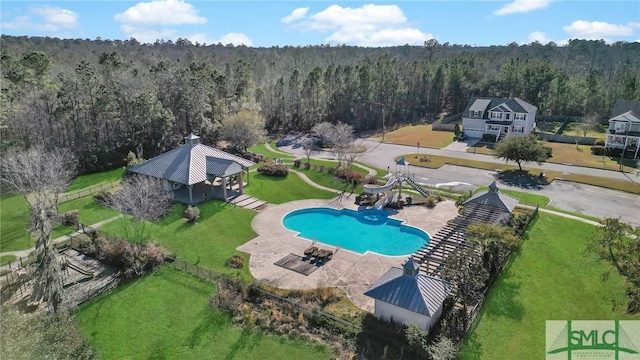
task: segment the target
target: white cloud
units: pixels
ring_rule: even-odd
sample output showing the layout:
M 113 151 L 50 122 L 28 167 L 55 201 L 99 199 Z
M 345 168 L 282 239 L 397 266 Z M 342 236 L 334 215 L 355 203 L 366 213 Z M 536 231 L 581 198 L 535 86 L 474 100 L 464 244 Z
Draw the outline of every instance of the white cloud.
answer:
M 204 24 L 208 20 L 204 17 L 198 16 L 198 11 L 190 4 L 180 0 L 157 0 L 149 2 L 141 2 L 129 8 L 122 13 L 114 15 L 114 19 L 124 24 L 135 26 L 171 25 L 192 24 Z
M 605 23 L 607 22 L 577 20 L 572 23 L 572 24 L 564 26 L 563 29 L 567 34 L 574 38 L 596 40 L 603 39 L 609 41 L 611 37 L 629 36 L 633 35 L 638 24 L 633 22 L 626 25 Z
M 324 41 L 363 46 L 388 46 L 410 44 L 420 44 L 434 37 L 430 33 L 424 33 L 419 29 L 411 27 L 402 10 L 396 5 L 383 5 L 369 4 L 356 8 L 344 7 L 337 5 L 332 5 L 320 12 L 291 21 L 292 26 L 303 31 L 326 32 L 331 33 Z
M 495 15 L 505 15 L 517 13 L 525 13 L 530 12 L 535 10 L 547 8 L 553 0 L 516 0 L 512 2 L 505 5 L 499 9 L 494 12 Z
M 6 29 L 15 30 L 28 30 L 46 33 L 50 35 L 61 30 L 70 30 L 78 28 L 79 15 L 73 11 L 56 7 L 46 5 L 29 7 L 28 15 L 23 15 L 15 17 L 12 21 L 6 22 L 2 22 L 1 27 Z
M 281 23 L 288 24 L 303 18 L 305 17 L 309 9 L 308 7 L 304 8 L 298 8 L 294 10 L 293 10 L 291 14 L 281 19 Z
M 542 44 L 546 44 L 553 40 L 548 38 L 544 32 L 536 31 L 534 31 L 528 35 L 527 42 L 527 43 L 531 43 L 537 41 Z
M 240 45 L 252 46 L 252 42 L 250 38 L 246 35 L 241 33 L 229 33 L 224 35 L 214 42 L 212 42 L 216 44 L 221 43 L 225 45 L 229 44 Z

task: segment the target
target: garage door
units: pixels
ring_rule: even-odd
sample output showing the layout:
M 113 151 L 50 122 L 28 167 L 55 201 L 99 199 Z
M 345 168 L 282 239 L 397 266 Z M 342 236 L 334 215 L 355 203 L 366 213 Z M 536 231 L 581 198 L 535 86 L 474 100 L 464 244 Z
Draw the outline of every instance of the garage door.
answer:
M 464 129 L 464 132 L 467 137 L 474 138 L 482 138 L 484 132 L 483 130 L 475 129 Z

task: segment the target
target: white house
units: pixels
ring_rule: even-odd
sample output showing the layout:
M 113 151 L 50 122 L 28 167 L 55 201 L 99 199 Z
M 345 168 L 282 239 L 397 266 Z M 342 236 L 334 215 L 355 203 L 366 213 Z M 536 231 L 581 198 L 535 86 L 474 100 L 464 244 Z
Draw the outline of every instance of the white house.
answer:
M 537 108 L 523 100 L 518 98 L 511 99 L 476 97 L 472 97 L 462 115 L 463 123 L 463 131 L 467 137 L 480 138 L 485 134 L 491 134 L 496 135 L 496 139 L 500 139 L 504 137 L 513 135 L 520 136 L 529 134 L 534 130 L 536 125 L 535 120 Z
M 452 287 L 449 282 L 419 273 L 419 263 L 410 258 L 403 266 L 403 268 L 393 267 L 378 280 L 365 294 L 375 300 L 375 306 L 374 315 L 379 318 L 402 323 L 414 323 L 424 330 L 429 330 L 439 319 L 442 313 L 443 304 Z
M 625 153 L 625 157 L 630 157 L 637 158 L 640 153 L 640 102 L 618 100 L 614 106 L 609 122 L 609 126 L 606 134 L 605 147 L 611 149 L 622 149 Z

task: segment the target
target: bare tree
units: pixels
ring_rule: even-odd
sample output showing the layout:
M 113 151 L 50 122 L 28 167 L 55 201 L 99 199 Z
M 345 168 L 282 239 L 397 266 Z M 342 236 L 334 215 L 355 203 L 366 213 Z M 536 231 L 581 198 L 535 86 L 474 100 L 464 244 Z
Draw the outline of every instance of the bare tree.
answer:
M 42 301 L 46 302 L 51 313 L 56 313 L 63 299 L 63 286 L 64 276 L 62 271 L 63 263 L 50 238 L 53 220 L 57 212 L 59 193 L 64 192 L 75 173 L 75 162 L 71 153 L 63 149 L 56 149 L 48 151 L 41 147 L 34 147 L 29 150 L 18 152 L 11 152 L 3 156 L 1 163 L 1 178 L 2 186 L 23 196 L 29 204 L 31 229 L 36 234 L 36 243 L 37 265 L 33 274 L 35 281 L 31 301 Z
M 105 199 L 104 205 L 128 216 L 121 217 L 121 221 L 126 238 L 135 241 L 143 241 L 147 240 L 147 235 L 146 222 L 151 221 L 157 221 L 168 213 L 172 207 L 172 203 L 171 194 L 163 188 L 162 181 L 163 180 L 143 175 L 133 175 L 126 179 L 122 183 L 122 189 Z
M 316 153 L 316 146 L 313 140 L 314 139 L 308 139 L 303 143 L 303 147 L 304 153 L 307 159 L 307 163 L 310 163 L 310 157 L 314 154 Z
M 357 143 L 351 143 L 349 147 L 346 151 L 344 155 L 345 166 L 348 171 L 348 178 L 347 180 L 351 186 L 353 191 L 356 185 L 353 181 L 352 175 L 354 163 L 360 155 L 360 151 L 363 147 L 361 140 Z
M 314 126 L 312 130 L 322 138 L 332 143 L 336 157 L 339 162 L 340 167 L 345 159 L 348 150 L 352 147 L 354 129 L 351 125 L 339 122 L 335 126 L 327 122 L 322 122 Z

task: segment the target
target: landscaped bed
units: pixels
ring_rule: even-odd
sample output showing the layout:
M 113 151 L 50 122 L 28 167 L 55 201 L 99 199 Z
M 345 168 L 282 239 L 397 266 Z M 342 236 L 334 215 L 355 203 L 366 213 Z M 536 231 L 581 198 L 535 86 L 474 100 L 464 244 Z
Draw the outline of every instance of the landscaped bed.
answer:
M 329 359 L 332 352 L 325 346 L 300 340 L 292 340 L 282 336 L 273 336 L 260 331 L 234 326 L 229 313 L 210 307 L 209 300 L 215 289 L 213 285 L 188 274 L 166 266 L 156 273 L 123 285 L 111 293 L 91 301 L 78 310 L 76 318 L 98 355 L 105 359 L 144 359 L 153 358 L 186 359 L 214 358 L 219 359 Z
M 462 359 L 493 359 L 504 358 L 505 354 L 514 359 L 539 359 L 545 357 L 545 320 L 580 319 L 608 320 L 619 319 L 640 319 L 640 314 L 632 316 L 625 314 L 627 301 L 624 279 L 614 270 L 607 281 L 603 282 L 603 275 L 610 267 L 588 255 L 585 248 L 586 241 L 594 232 L 594 226 L 577 221 L 543 213 L 538 218 L 520 252 L 513 257 L 511 262 L 489 292 L 484 302 L 476 328 L 471 332 L 463 348 Z

